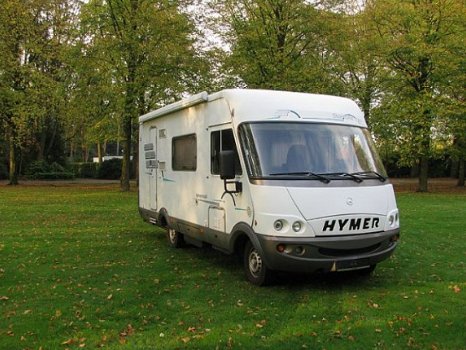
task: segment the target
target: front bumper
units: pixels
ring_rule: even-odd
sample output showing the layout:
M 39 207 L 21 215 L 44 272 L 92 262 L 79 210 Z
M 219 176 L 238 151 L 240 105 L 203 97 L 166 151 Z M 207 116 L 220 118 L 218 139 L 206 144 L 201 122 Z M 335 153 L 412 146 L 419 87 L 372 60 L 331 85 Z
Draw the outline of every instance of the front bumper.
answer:
M 265 263 L 270 269 L 280 271 L 315 272 L 343 271 L 367 267 L 378 263 L 388 258 L 395 251 L 399 234 L 399 229 L 369 234 L 345 236 L 296 238 L 268 236 L 258 234 L 257 236 L 263 252 Z

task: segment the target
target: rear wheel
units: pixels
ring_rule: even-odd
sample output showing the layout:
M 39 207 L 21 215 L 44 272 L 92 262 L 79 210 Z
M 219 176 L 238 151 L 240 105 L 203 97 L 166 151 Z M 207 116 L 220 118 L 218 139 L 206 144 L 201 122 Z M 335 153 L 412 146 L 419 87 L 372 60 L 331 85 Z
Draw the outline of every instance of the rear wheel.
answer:
M 272 271 L 269 269 L 267 267 L 260 252 L 254 247 L 250 241 L 248 241 L 245 246 L 244 255 L 244 260 L 243 260 L 245 272 L 247 279 L 253 284 L 260 286 L 266 285 L 270 283 L 272 279 Z
M 167 228 L 167 238 L 170 245 L 171 246 L 175 248 L 179 248 L 184 246 L 184 239 L 182 234 L 172 228 Z

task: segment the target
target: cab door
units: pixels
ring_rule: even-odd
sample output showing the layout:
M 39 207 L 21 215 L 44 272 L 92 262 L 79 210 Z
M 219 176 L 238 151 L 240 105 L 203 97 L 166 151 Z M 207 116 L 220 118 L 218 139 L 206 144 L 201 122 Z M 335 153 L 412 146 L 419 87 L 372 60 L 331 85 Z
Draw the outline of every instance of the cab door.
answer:
M 232 224 L 236 219 L 236 211 L 240 210 L 242 203 L 241 194 L 237 195 L 226 193 L 224 187 L 224 182 L 220 177 L 220 151 L 233 150 L 236 156 L 235 169 L 238 179 L 242 178 L 242 173 L 232 129 L 229 124 L 210 128 L 209 127 L 210 135 L 210 168 L 208 196 L 209 200 L 208 211 L 208 226 L 212 235 L 210 238 L 211 242 L 221 247 L 225 245 L 228 240 L 228 234 L 231 228 Z

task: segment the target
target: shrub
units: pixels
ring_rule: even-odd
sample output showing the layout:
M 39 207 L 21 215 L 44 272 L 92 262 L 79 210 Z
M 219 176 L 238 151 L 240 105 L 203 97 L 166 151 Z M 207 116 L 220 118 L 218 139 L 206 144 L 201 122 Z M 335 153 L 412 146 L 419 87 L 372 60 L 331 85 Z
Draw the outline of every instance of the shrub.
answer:
M 102 163 L 99 168 L 98 173 L 98 178 L 101 179 L 118 179 L 122 176 L 121 175 L 122 160 L 118 158 L 114 158 L 103 162 Z
M 37 160 L 39 161 L 34 161 L 30 163 L 25 172 L 26 175 L 33 175 L 37 173 L 45 173 L 50 171 L 50 167 L 48 163 L 46 161 L 42 160 Z
M 35 161 L 30 164 L 26 171 L 27 178 L 38 180 L 56 180 L 60 179 L 65 180 L 74 178 L 74 174 L 71 172 L 67 172 L 63 166 L 56 162 L 50 164 L 45 161 L 41 160 L 39 161 Z
M 70 168 L 71 172 L 73 172 L 76 177 L 83 178 L 96 178 L 98 174 L 99 165 L 98 163 L 88 162 L 82 162 L 78 163 L 72 163 Z
M 74 174 L 69 172 L 39 172 L 29 176 L 30 179 L 41 180 L 67 180 L 72 179 L 74 178 Z
M 7 165 L 2 162 L 0 162 L 0 180 L 7 179 L 9 175 Z
M 121 178 L 122 159 L 118 158 L 114 158 L 109 160 L 102 162 L 98 170 L 98 176 L 96 176 L 100 179 L 112 179 L 116 180 Z M 134 177 L 133 164 L 131 161 L 130 168 L 130 177 L 132 178 Z

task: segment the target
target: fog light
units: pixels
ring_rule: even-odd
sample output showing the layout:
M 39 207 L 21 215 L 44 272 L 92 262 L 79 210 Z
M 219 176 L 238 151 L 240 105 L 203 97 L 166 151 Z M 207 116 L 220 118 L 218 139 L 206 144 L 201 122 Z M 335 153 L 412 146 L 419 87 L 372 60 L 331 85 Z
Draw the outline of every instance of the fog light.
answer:
M 297 246 L 295 249 L 295 253 L 298 255 L 303 255 L 305 251 L 305 249 L 301 246 Z
M 281 220 L 276 220 L 274 223 L 274 228 L 276 231 L 280 231 L 282 230 L 284 225 L 283 226 L 283 221 Z
M 297 232 L 301 231 L 302 227 L 302 223 L 298 221 L 295 221 L 292 226 L 293 230 L 293 231 Z

